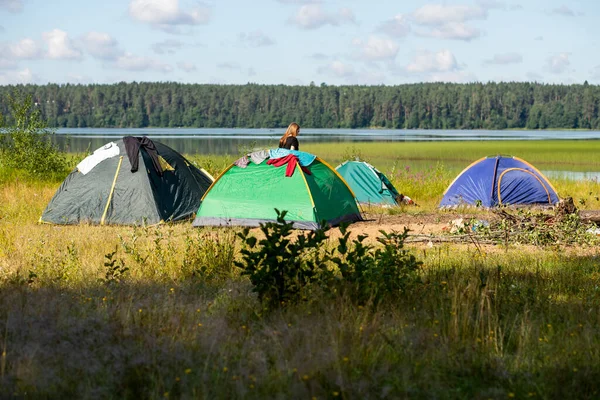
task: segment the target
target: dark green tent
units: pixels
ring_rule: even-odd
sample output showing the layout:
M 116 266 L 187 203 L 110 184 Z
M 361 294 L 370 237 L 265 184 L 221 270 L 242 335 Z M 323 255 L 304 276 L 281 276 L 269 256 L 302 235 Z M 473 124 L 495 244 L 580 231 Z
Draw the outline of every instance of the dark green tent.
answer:
M 75 224 L 79 223 L 131 225 L 156 224 L 165 221 L 175 221 L 190 217 L 197 211 L 200 200 L 214 179 L 205 171 L 197 168 L 176 151 L 161 143 L 154 141 L 163 173 L 161 177 L 155 168 L 148 152 L 142 146 L 139 151 L 139 166 L 137 172 L 131 172 L 131 166 L 123 140 L 108 144 L 94 153 L 109 148 L 114 151 L 114 155 L 99 162 L 88 171 L 81 165 L 95 155 L 89 156 L 65 179 L 41 216 L 40 222 L 58 224 Z
M 337 172 L 344 178 L 355 194 L 359 203 L 381 205 L 396 205 L 401 201 L 404 196 L 400 194 L 383 173 L 382 173 L 370 164 L 360 161 L 347 161 L 336 167 Z
M 329 225 L 334 226 L 342 222 L 350 222 L 362 220 L 354 195 L 343 179 L 325 162 L 308 153 L 292 151 L 290 153 L 314 160 L 303 168 L 297 163 L 292 176 L 286 176 L 286 166 L 275 167 L 264 161 L 258 164 L 252 162 L 241 168 L 234 163 L 218 177 L 203 198 L 193 225 L 198 226 L 216 225 L 257 226 L 263 222 L 272 222 L 276 220 L 276 209 L 287 211 L 286 220 L 294 223 L 294 227 L 302 229 L 317 229 L 321 221 L 326 221 Z

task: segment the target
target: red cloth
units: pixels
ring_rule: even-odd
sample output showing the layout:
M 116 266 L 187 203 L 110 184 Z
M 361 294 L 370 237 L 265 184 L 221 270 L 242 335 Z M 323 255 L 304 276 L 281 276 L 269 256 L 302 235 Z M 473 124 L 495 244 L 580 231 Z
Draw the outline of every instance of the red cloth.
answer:
M 286 177 L 292 177 L 297 165 L 298 161 L 298 157 L 292 154 L 288 154 L 287 156 L 275 159 L 269 159 L 267 162 L 268 165 L 272 165 L 276 167 L 280 167 L 287 164 L 286 171 Z M 301 166 L 302 170 L 309 175 L 312 173 L 305 167 Z

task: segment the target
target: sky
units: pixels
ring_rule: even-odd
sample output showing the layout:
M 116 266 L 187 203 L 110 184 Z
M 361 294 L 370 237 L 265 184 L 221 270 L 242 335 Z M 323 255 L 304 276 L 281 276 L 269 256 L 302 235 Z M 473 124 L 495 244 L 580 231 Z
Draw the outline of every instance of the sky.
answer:
M 197 0 L 0 0 L 0 85 L 23 83 L 68 83 L 163 82 L 241 84 L 247 83 L 296 85 L 329 84 L 393 85 L 420 82 L 448 82 L 533 81 L 545 83 L 600 83 L 600 0 L 454 0 L 442 1 L 412 0 Z

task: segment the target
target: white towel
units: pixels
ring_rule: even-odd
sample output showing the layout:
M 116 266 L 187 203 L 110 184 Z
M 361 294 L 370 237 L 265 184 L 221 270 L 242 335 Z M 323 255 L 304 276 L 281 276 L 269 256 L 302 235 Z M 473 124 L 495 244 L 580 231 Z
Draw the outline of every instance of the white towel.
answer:
M 120 151 L 116 143 L 111 142 L 94 151 L 94 153 L 87 157 L 78 164 L 77 167 L 80 172 L 85 175 L 90 171 L 98 164 L 104 160 L 119 155 Z

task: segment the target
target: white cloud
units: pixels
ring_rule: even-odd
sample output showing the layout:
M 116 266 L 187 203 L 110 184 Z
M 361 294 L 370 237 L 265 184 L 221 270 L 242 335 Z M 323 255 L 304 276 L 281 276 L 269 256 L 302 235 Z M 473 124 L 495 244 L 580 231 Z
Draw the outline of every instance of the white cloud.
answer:
M 487 10 L 481 6 L 451 5 L 428 4 L 419 8 L 413 13 L 413 17 L 416 22 L 423 25 L 438 25 L 450 22 L 462 22 L 474 19 L 483 19 L 487 18 Z
M 551 14 L 566 16 L 571 17 L 575 17 L 576 13 L 568 7 L 564 5 L 559 6 L 561 7 L 555 8 L 551 11 Z
M 186 72 L 193 72 L 197 70 L 196 66 L 192 63 L 188 62 L 181 62 L 177 63 L 177 65 L 180 69 Z
M 238 36 L 238 40 L 243 43 L 251 47 L 260 47 L 269 46 L 275 44 L 274 40 L 267 36 L 259 30 L 258 30 L 247 33 L 240 33 Z
M 129 13 L 131 17 L 141 22 L 148 23 L 156 28 L 174 32 L 176 26 L 181 25 L 191 25 L 190 26 L 209 23 L 211 15 L 211 9 L 201 4 L 194 8 L 183 10 L 179 7 L 179 0 L 131 0 L 129 6 Z
M 522 10 L 523 8 L 523 6 L 519 4 L 511 4 L 509 8 L 512 11 Z
M 547 61 L 546 68 L 552 73 L 556 74 L 560 74 L 567 71 L 570 64 L 569 57 L 569 53 L 560 53 L 560 54 L 548 58 Z
M 387 60 L 393 60 L 397 55 L 399 48 L 399 46 L 392 40 L 375 36 L 370 36 L 366 42 L 356 38 L 353 42 L 354 45 L 360 48 L 361 58 L 372 61 Z
M 8 45 L 8 54 L 10 58 L 21 59 L 34 59 L 41 58 L 42 54 L 42 50 L 37 42 L 29 38 L 21 39 L 18 43 Z
M 125 53 L 116 59 L 113 65 L 115 68 L 127 70 L 132 71 L 138 71 L 153 70 L 161 72 L 170 72 L 174 69 L 169 65 L 161 62 L 151 58 L 141 56 L 137 56 L 130 53 Z
M 457 70 L 458 66 L 455 56 L 448 50 L 442 50 L 435 53 L 428 51 L 420 51 L 406 68 L 408 72 L 422 73 L 423 72 L 447 72 Z
M 0 9 L 5 9 L 9 11 L 14 13 L 22 11 L 23 7 L 23 1 L 21 0 L 0 0 Z
M 0 33 L 2 33 L 6 30 L 5 29 L 4 27 L 0 25 Z
M 466 22 L 472 20 L 482 20 L 487 18 L 488 14 L 488 9 L 498 8 L 501 3 L 492 0 L 479 2 L 481 5 L 470 6 L 468 5 L 452 5 L 430 4 L 425 5 L 416 10 L 412 14 L 413 20 L 418 24 L 427 27 L 430 31 L 418 31 L 417 35 L 442 39 L 450 39 L 470 41 L 481 36 L 480 30 L 467 25 Z
M 378 30 L 390 36 L 397 37 L 403 37 L 409 34 L 411 30 L 407 17 L 401 14 L 398 14 L 393 18 L 382 23 Z
M 481 33 L 479 29 L 471 27 L 462 22 L 448 22 L 436 28 L 432 28 L 430 31 L 420 32 L 416 32 L 420 36 L 431 37 L 441 39 L 449 39 L 469 41 L 476 38 L 480 37 Z
M 533 39 L 537 41 L 542 41 L 544 39 L 543 36 L 538 36 Z
M 105 60 L 114 60 L 124 53 L 118 46 L 118 42 L 107 33 L 96 32 L 92 31 L 87 33 L 81 38 L 88 53 L 90 53 L 93 57 Z
M 343 8 L 334 13 L 328 13 L 318 4 L 307 4 L 309 5 L 304 5 L 290 18 L 290 22 L 303 29 L 316 29 L 326 25 L 337 26 L 346 23 L 355 23 L 355 17 L 351 10 L 347 8 Z
M 168 39 L 161 42 L 155 43 L 151 46 L 154 52 L 158 54 L 175 54 L 177 50 L 181 49 L 183 47 L 184 43 L 178 40 Z
M 509 53 L 495 54 L 493 58 L 484 61 L 484 64 L 492 64 L 501 65 L 519 63 L 523 62 L 523 58 L 521 54 L 513 52 Z
M 325 66 L 319 67 L 317 71 L 323 74 L 334 75 L 338 77 L 349 77 L 354 75 L 354 69 L 351 65 L 342 63 L 342 62 L 337 60 L 332 62 Z
M 51 59 L 81 59 L 82 55 L 81 51 L 74 47 L 66 32 L 59 29 L 55 29 L 48 32 L 44 32 L 42 36 L 48 47 L 48 50 L 46 56 Z
M 0 73 L 0 85 L 19 84 L 25 84 L 32 83 L 37 80 L 29 68 L 25 68 L 25 69 L 17 71 L 11 71 L 3 73 Z

